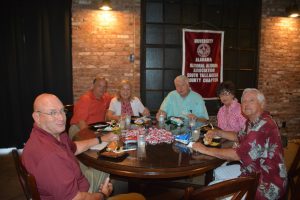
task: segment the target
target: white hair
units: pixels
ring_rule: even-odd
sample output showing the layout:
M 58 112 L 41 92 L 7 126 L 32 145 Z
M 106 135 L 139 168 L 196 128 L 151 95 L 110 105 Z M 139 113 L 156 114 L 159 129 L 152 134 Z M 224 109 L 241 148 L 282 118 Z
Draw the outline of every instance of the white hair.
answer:
M 257 99 L 262 105 L 264 105 L 266 100 L 265 101 L 265 97 L 264 94 L 257 89 L 255 88 L 247 88 L 245 89 L 244 89 L 241 99 L 242 102 L 243 100 L 243 98 L 245 94 L 249 92 L 253 92 L 256 93 Z
M 180 81 L 184 82 L 189 85 L 189 79 L 184 75 L 180 75 L 176 77 L 174 81 L 175 82 Z

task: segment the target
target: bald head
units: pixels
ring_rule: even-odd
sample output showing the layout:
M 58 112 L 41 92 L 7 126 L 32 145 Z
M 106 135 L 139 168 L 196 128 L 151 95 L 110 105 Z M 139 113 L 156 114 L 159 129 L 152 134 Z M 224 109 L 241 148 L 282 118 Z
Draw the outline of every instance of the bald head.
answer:
M 65 130 L 65 126 L 66 118 L 64 110 L 64 107 L 61 101 L 56 96 L 52 94 L 45 93 L 36 97 L 33 107 L 34 111 L 32 115 L 35 122 L 37 126 L 49 133 L 55 136 L 57 136 Z
M 53 102 L 57 102 L 58 104 L 58 102 L 62 105 L 61 101 L 54 95 L 52 94 L 44 93 L 40 95 L 36 97 L 36 98 L 33 105 L 33 109 L 34 111 L 41 110 L 46 106 L 50 106 Z

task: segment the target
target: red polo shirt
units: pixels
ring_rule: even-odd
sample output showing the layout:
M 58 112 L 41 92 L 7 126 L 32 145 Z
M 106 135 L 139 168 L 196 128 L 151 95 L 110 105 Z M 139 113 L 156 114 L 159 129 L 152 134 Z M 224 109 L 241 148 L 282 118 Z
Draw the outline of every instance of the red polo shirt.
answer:
M 112 96 L 107 93 L 106 93 L 99 99 L 96 98 L 91 90 L 90 90 L 80 97 L 80 99 L 75 103 L 73 116 L 70 122 L 70 124 L 76 124 L 80 121 L 83 120 L 88 124 L 94 123 L 97 122 L 105 121 L 105 116 L 106 112 L 109 107 L 110 102 L 112 98 Z
M 50 134 L 34 125 L 30 137 L 25 146 L 22 155 L 22 162 L 29 173 L 33 174 L 36 180 L 41 199 L 47 200 L 62 199 L 66 200 L 74 198 L 79 191 L 83 192 L 87 192 L 89 188 L 89 183 L 82 173 L 77 160 L 74 154 L 76 147 L 75 143 L 71 141 L 66 133 L 62 133 L 60 136 L 60 142 Z

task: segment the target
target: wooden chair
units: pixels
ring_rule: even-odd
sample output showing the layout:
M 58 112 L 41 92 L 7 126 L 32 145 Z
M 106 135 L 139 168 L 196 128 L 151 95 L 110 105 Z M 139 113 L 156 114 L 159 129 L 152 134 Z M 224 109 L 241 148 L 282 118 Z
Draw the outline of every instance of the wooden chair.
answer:
M 40 196 L 38 191 L 36 182 L 34 176 L 27 172 L 26 168 L 24 167 L 22 163 L 18 152 L 17 149 L 13 149 L 12 152 L 12 154 L 17 172 L 20 184 L 21 184 L 23 191 L 26 197 L 26 199 L 31 200 L 40 200 Z
M 211 200 L 222 197 L 226 196 L 231 196 L 232 200 L 241 200 L 246 193 L 246 200 L 251 200 L 255 199 L 255 196 L 259 180 L 259 174 L 255 174 L 255 175 L 248 177 L 241 177 L 229 180 L 224 181 L 216 184 L 204 187 L 200 189 L 195 190 L 193 189 L 195 188 L 191 187 L 186 188 L 184 198 L 186 200 L 193 200 L 200 199 Z
M 300 198 L 300 144 L 299 146 L 296 155 L 294 159 L 288 172 L 288 186 L 287 195 L 289 191 L 290 189 L 290 199 L 293 200 L 299 200 Z
M 70 121 L 73 115 L 74 106 L 73 104 L 69 104 L 64 106 L 67 111 L 66 116 L 66 129 L 65 129 L 67 133 L 68 133 L 70 126 Z

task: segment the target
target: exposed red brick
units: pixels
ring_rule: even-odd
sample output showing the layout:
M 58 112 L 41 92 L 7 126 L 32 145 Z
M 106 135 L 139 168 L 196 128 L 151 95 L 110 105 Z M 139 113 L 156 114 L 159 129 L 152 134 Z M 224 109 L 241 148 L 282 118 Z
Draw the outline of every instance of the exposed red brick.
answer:
M 73 1 L 72 16 L 72 39 L 73 81 L 74 101 L 91 86 L 93 78 L 99 73 L 108 80 L 109 84 L 108 90 L 114 94 L 117 83 L 122 79 L 128 79 L 132 81 L 134 85 L 134 95 L 140 96 L 140 0 L 114 0 L 112 4 L 116 7 L 110 13 L 114 20 L 110 23 L 106 23 L 100 20 L 99 16 L 102 11 L 97 10 L 95 4 L 91 5 L 79 5 L 77 1 Z M 286 120 L 289 135 L 300 134 L 300 35 L 300 23 L 299 19 L 292 19 L 284 17 L 277 17 L 285 15 L 285 8 L 288 4 L 288 1 L 274 0 L 266 0 L 262 2 L 262 13 L 259 60 L 258 88 L 263 91 L 267 99 L 267 110 L 269 110 L 279 124 Z M 129 63 L 129 54 L 134 54 L 135 58 L 135 63 Z M 216 120 L 216 116 L 211 116 L 212 120 Z

